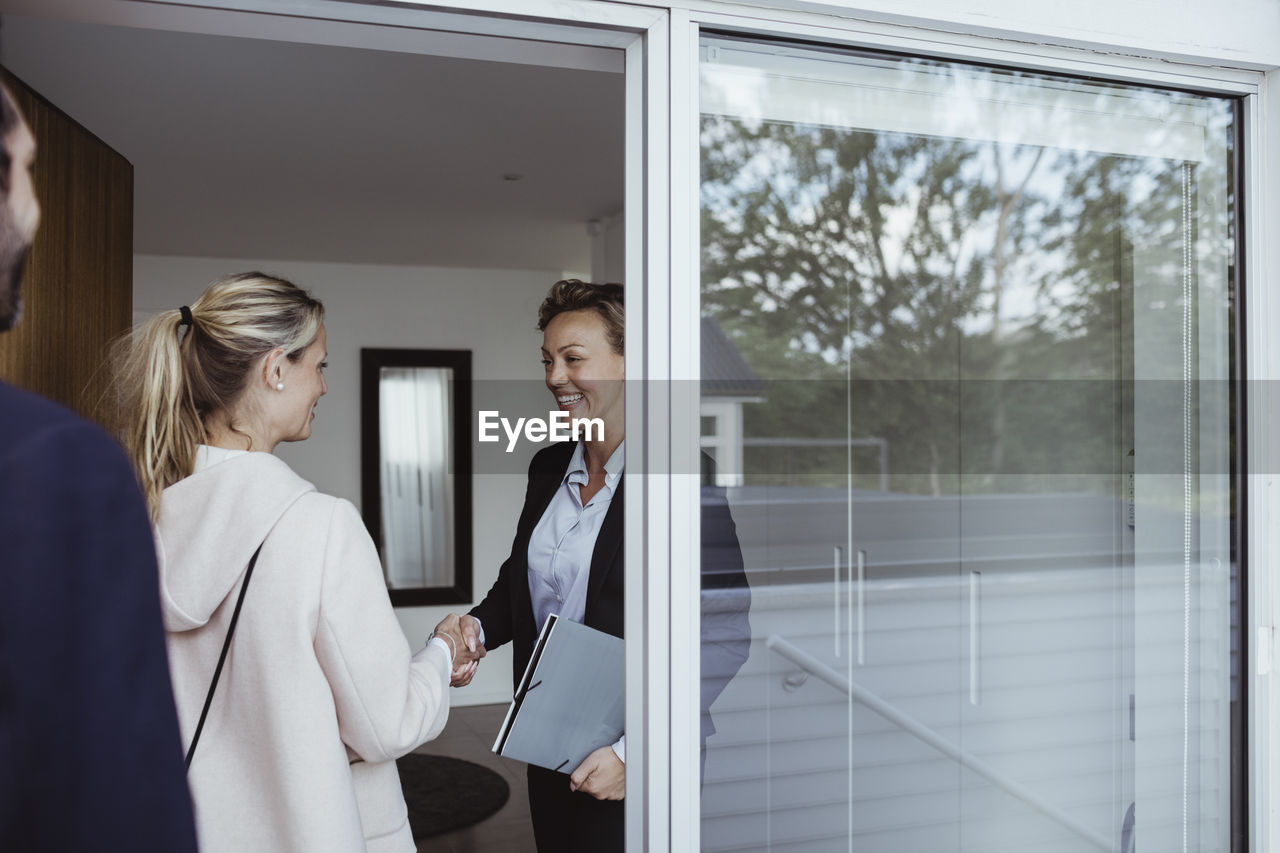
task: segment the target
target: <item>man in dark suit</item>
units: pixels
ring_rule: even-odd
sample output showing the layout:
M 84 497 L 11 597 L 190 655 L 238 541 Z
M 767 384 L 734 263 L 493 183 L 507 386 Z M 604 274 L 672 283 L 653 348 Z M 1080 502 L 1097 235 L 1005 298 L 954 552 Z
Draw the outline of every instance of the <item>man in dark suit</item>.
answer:
M 0 849 L 27 852 L 84 850 L 194 853 L 197 844 L 162 633 L 154 546 L 142 497 L 123 451 L 102 430 L 50 402 L 0 383 L 0 650 Z M 29 174 L 35 147 L 31 132 L 8 91 L 0 89 L 0 332 L 11 328 L 21 313 L 21 272 L 40 217 Z

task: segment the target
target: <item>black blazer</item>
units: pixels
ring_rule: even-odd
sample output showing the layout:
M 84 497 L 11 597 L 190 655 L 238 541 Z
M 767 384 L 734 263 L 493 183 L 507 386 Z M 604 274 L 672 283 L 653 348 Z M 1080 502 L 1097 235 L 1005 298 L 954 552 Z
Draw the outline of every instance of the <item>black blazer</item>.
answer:
M 748 612 L 750 600 L 736 530 L 722 491 L 704 485 L 702 492 L 702 536 L 703 620 L 701 657 L 702 669 L 702 739 L 715 732 L 708 709 L 746 660 L 750 642 Z M 484 600 L 469 612 L 482 622 L 487 649 L 514 642 L 513 691 L 517 686 L 531 656 L 541 626 L 535 624 L 529 587 L 527 554 L 531 535 L 561 484 L 575 448 L 574 442 L 563 442 L 541 449 L 531 461 L 526 495 L 510 553 Z M 619 638 L 624 636 L 624 475 L 602 522 L 591 561 L 583 623 Z M 711 597 L 719 597 L 715 607 L 708 606 Z
M 486 648 L 492 649 L 509 642 L 514 642 L 513 689 L 517 686 L 530 658 L 541 626 L 535 624 L 529 587 L 527 554 L 532 533 L 561 484 L 576 445 L 572 442 L 561 442 L 540 450 L 531 461 L 524 505 L 517 525 L 511 553 L 501 566 L 497 579 L 483 600 L 469 612 L 483 623 Z M 623 595 L 625 584 L 623 562 L 624 479 L 618 485 L 601 526 L 592 557 L 585 605 L 584 624 L 617 637 L 623 637 L 624 610 Z

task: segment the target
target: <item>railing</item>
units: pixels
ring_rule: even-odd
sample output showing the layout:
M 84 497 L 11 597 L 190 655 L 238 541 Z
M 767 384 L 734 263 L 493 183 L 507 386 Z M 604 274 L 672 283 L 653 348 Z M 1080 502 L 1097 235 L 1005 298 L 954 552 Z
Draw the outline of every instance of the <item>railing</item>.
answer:
M 887 439 L 877 437 L 857 438 L 759 438 L 751 437 L 742 439 L 743 447 L 813 448 L 822 447 L 875 447 L 878 451 L 880 491 L 885 492 L 889 491 L 889 448 Z
M 1114 853 L 1115 849 L 1113 842 L 1015 780 L 1010 778 L 981 759 L 963 750 L 937 733 L 782 637 L 772 635 L 766 640 L 768 648 L 857 701 L 869 709 L 1005 791 L 1108 853 Z

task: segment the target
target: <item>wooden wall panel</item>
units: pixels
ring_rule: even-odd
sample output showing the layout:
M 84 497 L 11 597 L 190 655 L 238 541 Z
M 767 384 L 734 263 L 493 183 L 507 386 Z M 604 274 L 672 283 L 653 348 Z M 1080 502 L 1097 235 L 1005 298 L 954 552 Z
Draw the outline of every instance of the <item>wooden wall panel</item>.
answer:
M 105 381 L 106 352 L 111 341 L 130 327 L 132 315 L 133 167 L 124 157 L 6 71 L 3 77 L 32 128 L 38 146 L 33 180 L 42 209 L 41 223 L 27 265 L 23 284 L 24 312 L 18 327 L 0 336 L 0 379 L 42 394 L 90 417 Z

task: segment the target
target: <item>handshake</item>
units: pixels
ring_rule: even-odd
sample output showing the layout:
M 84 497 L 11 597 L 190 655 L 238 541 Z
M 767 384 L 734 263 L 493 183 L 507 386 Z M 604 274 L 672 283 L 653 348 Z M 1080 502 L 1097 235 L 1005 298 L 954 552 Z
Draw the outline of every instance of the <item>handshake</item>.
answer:
M 604 745 L 590 753 L 570 775 L 570 791 L 581 792 L 600 800 L 622 800 L 625 796 L 625 764 L 613 745 Z M 463 687 L 470 683 L 486 651 L 480 639 L 480 621 L 469 615 L 450 614 L 436 626 L 432 636 L 441 636 L 454 650 L 450 686 Z
M 478 668 L 479 660 L 487 654 L 480 638 L 480 622 L 470 615 L 450 614 L 437 625 L 431 636 L 441 636 L 449 645 L 453 652 L 451 686 L 460 687 L 469 684 Z

